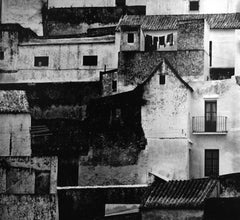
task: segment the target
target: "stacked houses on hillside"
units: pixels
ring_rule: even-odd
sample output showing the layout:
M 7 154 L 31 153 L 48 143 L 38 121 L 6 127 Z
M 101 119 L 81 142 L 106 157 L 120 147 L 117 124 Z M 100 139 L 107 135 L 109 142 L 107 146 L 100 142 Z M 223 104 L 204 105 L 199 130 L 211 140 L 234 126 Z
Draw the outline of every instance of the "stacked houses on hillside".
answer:
M 35 0 L 35 7 L 28 5 L 32 10 L 20 14 L 21 4 L 14 0 L 8 1 L 2 0 L 2 11 L 0 65 L 0 83 L 2 94 L 0 108 L 9 114 L 3 115 L 9 123 L 0 125 L 1 152 L 1 198 L 0 202 L 4 220 L 14 216 L 26 215 L 27 208 L 21 201 L 28 201 L 33 218 L 50 219 L 74 219 L 119 218 L 120 212 L 116 205 L 133 206 L 135 210 L 144 198 L 140 207 L 143 219 L 183 219 L 192 218 L 203 219 L 205 201 L 211 197 L 235 197 L 239 195 L 239 184 L 240 134 L 239 105 L 240 91 L 240 65 L 238 61 L 240 57 L 240 16 L 238 8 L 239 1 L 224 1 L 211 11 L 204 0 L 179 1 L 179 7 L 174 6 L 172 1 L 157 3 L 153 1 L 124 1 L 103 1 L 99 6 L 87 1 L 80 3 L 76 1 L 42 1 Z M 6 208 L 9 204 L 9 196 L 17 201 L 18 206 L 12 206 L 15 214 Z M 43 207 L 47 210 L 45 216 L 38 217 Z M 20 195 L 26 193 L 30 198 L 24 200 Z M 106 216 L 105 207 L 111 210 L 111 215 Z M 18 14 L 18 24 L 11 24 L 16 22 L 14 14 Z M 181 204 L 176 195 L 184 198 Z M 226 4 L 228 9 L 227 13 L 223 13 Z M 166 199 L 164 189 L 169 190 Z M 211 207 L 218 202 L 208 203 Z M 131 218 L 140 218 L 138 214 Z M 33 201 L 38 198 L 39 204 Z M 204 195 L 200 198 L 201 191 Z

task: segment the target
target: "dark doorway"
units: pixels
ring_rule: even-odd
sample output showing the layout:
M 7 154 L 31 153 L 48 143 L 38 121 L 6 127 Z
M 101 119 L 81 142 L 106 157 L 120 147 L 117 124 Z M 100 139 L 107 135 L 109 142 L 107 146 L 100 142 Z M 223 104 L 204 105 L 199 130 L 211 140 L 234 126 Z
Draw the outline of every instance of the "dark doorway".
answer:
M 205 101 L 205 132 L 216 132 L 217 118 L 217 102 L 216 100 L 210 101 Z

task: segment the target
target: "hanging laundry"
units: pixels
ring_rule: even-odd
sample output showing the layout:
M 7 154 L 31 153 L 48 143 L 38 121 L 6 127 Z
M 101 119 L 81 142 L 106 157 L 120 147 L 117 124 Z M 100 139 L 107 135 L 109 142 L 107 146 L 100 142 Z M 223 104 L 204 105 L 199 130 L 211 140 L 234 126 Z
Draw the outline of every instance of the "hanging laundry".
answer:
M 158 38 L 159 37 L 154 37 L 153 40 L 153 50 L 156 51 L 157 50 Z
M 167 43 L 171 46 L 173 46 L 173 33 L 169 34 L 167 36 Z
M 152 49 L 152 36 L 148 35 L 146 35 L 145 40 L 145 51 L 151 51 Z
M 159 36 L 159 46 L 164 46 L 165 47 L 166 46 L 165 41 L 165 36 L 161 36 L 160 38 Z

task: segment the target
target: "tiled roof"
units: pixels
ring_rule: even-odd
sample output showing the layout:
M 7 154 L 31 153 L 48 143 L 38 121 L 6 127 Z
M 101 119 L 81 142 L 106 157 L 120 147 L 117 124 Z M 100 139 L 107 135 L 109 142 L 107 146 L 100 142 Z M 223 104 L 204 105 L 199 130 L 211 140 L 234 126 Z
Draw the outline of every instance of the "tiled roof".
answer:
M 218 181 L 217 180 L 206 178 L 208 179 L 198 179 L 179 181 L 171 181 L 164 183 L 160 181 L 155 181 L 149 188 L 144 197 L 141 207 L 142 209 L 163 208 L 161 209 L 168 208 L 172 209 L 181 208 L 188 208 L 193 209 L 198 208 L 202 208 L 205 199 L 209 197 L 213 190 L 216 186 Z
M 28 113 L 29 111 L 29 107 L 27 99 L 26 94 L 24 91 L 14 90 L 10 90 L 6 91 L 0 90 L 0 113 Z
M 126 25 L 141 25 L 142 29 L 145 30 L 173 30 L 177 29 L 177 21 L 180 20 L 204 19 L 206 19 L 211 29 L 239 29 L 240 27 L 240 13 L 229 13 L 227 14 L 209 14 L 175 15 L 148 15 L 144 16 L 132 15 L 128 15 L 124 16 L 122 20 L 120 21 L 119 26 Z

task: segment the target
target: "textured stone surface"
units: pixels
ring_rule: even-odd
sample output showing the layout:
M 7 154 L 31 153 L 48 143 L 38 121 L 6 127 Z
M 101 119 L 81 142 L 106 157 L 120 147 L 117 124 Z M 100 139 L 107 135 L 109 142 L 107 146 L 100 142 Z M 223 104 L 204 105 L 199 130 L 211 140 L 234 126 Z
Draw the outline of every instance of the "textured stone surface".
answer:
M 32 195 L 5 195 L 1 194 L 0 197 L 0 218 L 3 220 L 38 220 L 42 220 L 57 219 L 57 199 L 56 195 L 46 195 L 42 196 Z

